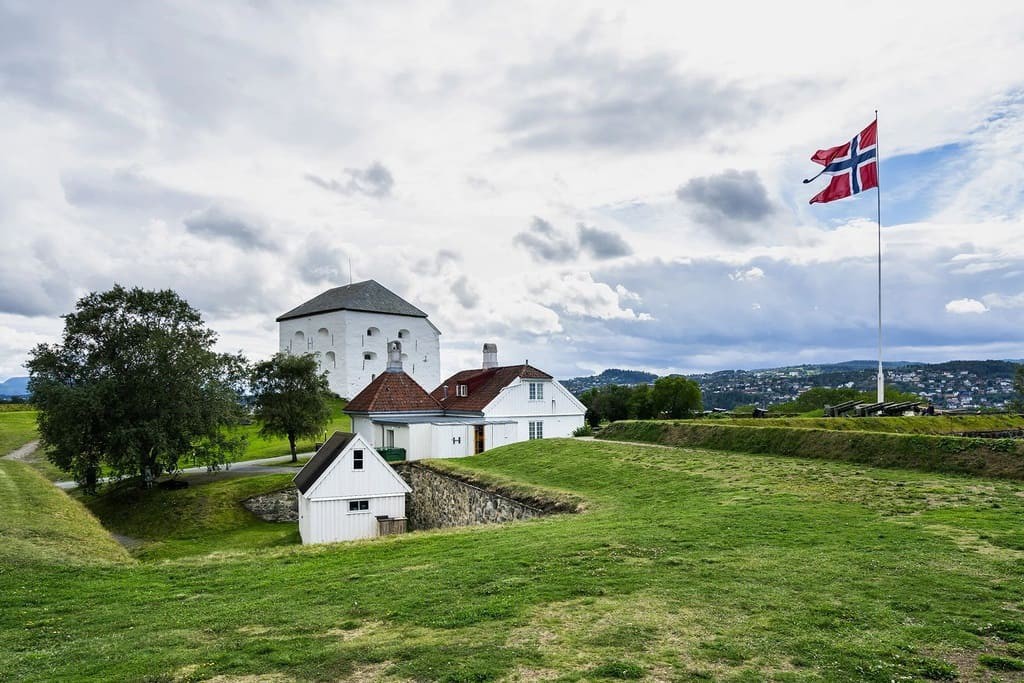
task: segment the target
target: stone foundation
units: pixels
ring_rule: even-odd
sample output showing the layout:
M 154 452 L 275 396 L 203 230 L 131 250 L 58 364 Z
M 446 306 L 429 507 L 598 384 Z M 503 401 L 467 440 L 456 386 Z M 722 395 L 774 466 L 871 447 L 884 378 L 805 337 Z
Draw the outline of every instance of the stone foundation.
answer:
M 485 490 L 451 476 L 411 463 L 394 463 L 395 469 L 413 489 L 412 493 L 407 495 L 406 514 L 411 530 L 464 526 L 515 521 L 545 515 L 545 511 L 490 491 Z
M 262 520 L 272 522 L 298 522 L 298 495 L 295 487 L 255 496 L 242 501 L 243 506 Z

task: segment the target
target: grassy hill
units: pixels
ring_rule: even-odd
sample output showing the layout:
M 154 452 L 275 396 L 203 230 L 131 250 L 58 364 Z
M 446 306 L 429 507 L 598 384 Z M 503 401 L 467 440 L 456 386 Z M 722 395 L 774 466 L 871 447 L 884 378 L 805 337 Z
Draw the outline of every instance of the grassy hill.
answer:
M 829 461 L 597 442 L 546 440 L 516 444 L 446 465 L 478 476 L 555 489 L 585 500 L 586 512 L 512 524 L 414 533 L 370 542 L 314 547 L 281 547 L 233 554 L 141 561 L 131 565 L 67 566 L 33 554 L 29 571 L 0 571 L 0 652 L 10 680 L 193 680 L 278 674 L 282 680 L 369 680 L 384 675 L 400 679 L 461 681 L 558 679 L 566 681 L 651 677 L 664 680 L 813 681 L 987 679 L 989 668 L 1012 669 L 1024 656 L 1024 499 L 1018 482 L 873 468 Z M 203 543 L 196 550 L 204 553 L 237 526 L 196 524 L 192 513 L 173 505 L 164 510 L 171 523 L 180 516 Z M 29 518 L 0 516 L 0 526 L 35 523 Z M 1018 673 L 1000 670 L 1003 681 Z
M 784 427 L 849 431 L 867 431 L 912 434 L 953 434 L 965 432 L 996 431 L 1024 429 L 1024 416 L 1010 414 L 994 414 L 990 415 L 948 415 L 921 417 L 826 418 L 822 417 L 760 418 L 725 418 L 694 421 L 700 423 L 763 427 Z
M 58 571 L 69 566 L 83 563 L 104 564 L 130 561 L 128 554 L 84 507 L 57 489 L 30 466 L 19 462 L 0 459 L 0 574 L 31 572 L 36 566 L 45 565 Z
M 130 538 L 139 545 L 132 550 L 135 556 L 144 559 L 163 559 L 295 544 L 299 542 L 297 524 L 278 524 L 261 521 L 240 505 L 240 501 L 258 494 L 279 490 L 291 484 L 292 475 L 282 474 L 231 479 L 178 490 L 141 490 L 133 486 L 126 486 L 107 491 L 98 496 L 84 497 L 82 502 L 112 531 Z

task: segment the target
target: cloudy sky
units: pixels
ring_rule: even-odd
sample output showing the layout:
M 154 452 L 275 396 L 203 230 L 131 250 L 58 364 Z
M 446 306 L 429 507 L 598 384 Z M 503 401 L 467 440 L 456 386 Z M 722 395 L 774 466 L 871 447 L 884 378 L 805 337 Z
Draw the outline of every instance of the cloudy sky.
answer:
M 326 288 L 356 280 L 374 278 L 428 312 L 441 331 L 444 369 L 477 363 L 482 342 L 497 341 L 503 362 L 529 361 L 563 378 L 613 367 L 684 371 L 868 358 L 875 355 L 875 192 L 830 205 L 806 205 L 827 179 L 801 184 L 817 168 L 807 160 L 816 149 L 844 143 L 879 111 L 887 359 L 1024 358 L 1024 12 L 1013 3 L 859 3 L 842 13 L 837 3 L 653 3 L 536 3 L 146 2 L 0 2 L 0 378 L 22 374 L 28 348 L 56 338 L 77 296 L 115 284 L 175 289 L 201 310 L 224 347 L 261 359 L 277 349 L 276 316 Z

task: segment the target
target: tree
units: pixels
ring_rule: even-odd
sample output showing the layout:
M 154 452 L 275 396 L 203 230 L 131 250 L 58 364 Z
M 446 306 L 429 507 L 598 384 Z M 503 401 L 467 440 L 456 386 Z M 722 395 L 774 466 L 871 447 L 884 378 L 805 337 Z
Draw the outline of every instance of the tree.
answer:
M 689 417 L 701 409 L 701 393 L 699 385 L 695 382 L 681 376 L 675 375 L 660 378 L 655 381 L 652 395 L 654 407 L 658 415 L 673 419 Z
M 278 353 L 269 360 L 255 365 L 251 374 L 251 386 L 254 399 L 255 417 L 262 422 L 260 433 L 264 437 L 287 436 L 293 462 L 297 462 L 296 441 L 300 437 L 313 438 L 323 432 L 330 418 L 329 406 L 327 400 L 330 395 L 326 373 L 319 373 L 316 359 L 312 354 L 298 355 Z
M 1024 364 L 1017 366 L 1014 376 L 1013 385 L 1014 398 L 1010 402 L 1009 407 L 1012 412 L 1024 413 Z
M 210 463 L 222 462 L 241 448 L 241 440 L 226 437 L 222 427 L 236 423 L 240 413 L 239 392 L 244 376 L 244 358 L 213 352 L 216 335 L 205 326 L 198 312 L 171 290 L 151 291 L 117 285 L 107 292 L 89 294 L 77 302 L 75 311 L 64 316 L 65 325 L 61 343 L 39 345 L 29 353 L 30 391 L 37 409 L 40 435 L 50 461 L 72 474 L 87 492 L 95 492 L 101 467 L 106 466 L 115 476 L 139 476 L 143 486 L 151 486 L 162 473 L 176 471 L 181 457 L 192 454 Z
M 629 405 L 630 418 L 635 419 L 643 420 L 655 418 L 655 412 L 652 386 L 645 384 L 640 384 L 632 387 Z

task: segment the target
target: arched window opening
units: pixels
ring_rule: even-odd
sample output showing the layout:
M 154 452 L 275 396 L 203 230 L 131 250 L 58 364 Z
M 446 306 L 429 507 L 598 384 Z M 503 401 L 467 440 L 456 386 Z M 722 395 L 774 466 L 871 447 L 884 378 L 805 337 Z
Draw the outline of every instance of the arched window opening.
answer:
M 401 339 L 408 339 L 410 336 L 410 331 L 406 329 L 402 329 L 398 331 L 398 338 Z
M 376 358 L 376 353 L 372 352 L 364 352 L 363 357 L 364 360 L 375 360 Z
M 319 341 L 321 345 L 326 345 L 330 343 L 330 338 L 331 336 L 329 330 L 326 328 L 319 328 L 318 333 Z
M 331 368 L 336 368 L 336 354 L 332 351 L 327 352 L 325 357 L 326 361 L 325 365 Z
M 296 331 L 294 334 L 291 349 L 294 353 L 301 353 L 305 351 L 306 347 L 305 334 L 301 331 Z
M 380 335 L 380 330 L 376 327 L 371 327 L 367 329 L 366 336 L 371 337 Z

